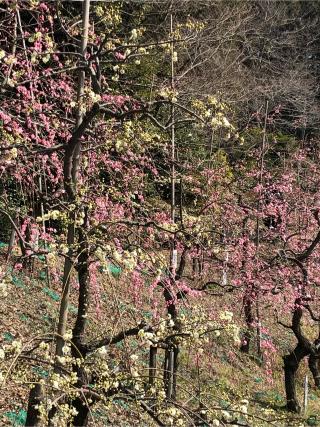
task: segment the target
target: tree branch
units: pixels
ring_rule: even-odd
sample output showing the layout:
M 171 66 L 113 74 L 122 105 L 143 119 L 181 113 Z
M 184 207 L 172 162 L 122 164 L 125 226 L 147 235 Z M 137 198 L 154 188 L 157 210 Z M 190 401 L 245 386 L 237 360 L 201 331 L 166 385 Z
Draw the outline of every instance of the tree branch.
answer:
M 147 332 L 153 331 L 151 327 L 143 323 L 142 323 L 136 327 L 131 328 L 125 331 L 122 331 L 116 335 L 112 337 L 106 337 L 98 341 L 84 345 L 83 346 L 84 351 L 85 353 L 89 353 L 94 351 L 104 346 L 108 346 L 114 344 L 115 344 L 123 340 L 127 337 L 130 336 L 134 336 L 138 334 L 141 329 L 142 329 Z

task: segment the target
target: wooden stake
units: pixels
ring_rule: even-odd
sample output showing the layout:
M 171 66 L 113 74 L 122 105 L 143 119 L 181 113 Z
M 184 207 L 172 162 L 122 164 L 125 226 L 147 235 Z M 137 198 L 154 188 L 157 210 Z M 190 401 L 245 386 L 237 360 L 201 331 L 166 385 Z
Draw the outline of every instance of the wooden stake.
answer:
M 304 415 L 305 415 L 307 411 L 308 399 L 308 377 L 306 374 L 304 382 L 304 394 L 303 407 L 303 411 Z

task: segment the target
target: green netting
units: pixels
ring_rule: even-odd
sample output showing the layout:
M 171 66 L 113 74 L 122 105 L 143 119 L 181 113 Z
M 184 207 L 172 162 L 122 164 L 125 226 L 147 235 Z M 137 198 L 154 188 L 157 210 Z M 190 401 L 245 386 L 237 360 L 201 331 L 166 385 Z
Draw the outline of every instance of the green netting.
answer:
M 122 268 L 113 264 L 109 264 L 108 268 L 113 277 L 117 278 L 120 277 L 122 270 Z
M 10 342 L 12 342 L 14 340 L 14 336 L 9 332 L 5 332 L 3 335 L 5 341 Z
M 127 410 L 129 409 L 129 405 L 125 402 L 122 400 L 118 399 L 114 399 L 113 402 L 123 408 Z
M 32 368 L 33 372 L 34 372 L 43 378 L 47 378 L 49 374 L 49 372 L 41 367 L 34 367 Z
M 14 285 L 22 289 L 27 289 L 27 288 L 26 284 L 25 286 L 21 278 L 17 276 L 12 276 L 12 281 Z
M 306 424 L 309 426 L 319 426 L 320 424 L 320 419 L 315 415 L 310 415 L 306 421 Z
M 13 426 L 24 426 L 26 421 L 27 416 L 27 412 L 23 409 L 20 409 L 18 412 L 12 411 L 5 412 L 4 415 L 10 421 Z
M 60 296 L 55 292 L 47 287 L 45 287 L 42 289 L 44 293 L 48 295 L 49 297 L 55 301 L 59 301 L 60 300 Z
M 77 314 L 78 310 L 77 309 L 74 305 L 70 304 L 68 310 L 72 313 Z
M 149 311 L 144 310 L 143 312 L 143 316 L 149 319 L 151 319 L 153 316 L 151 312 Z
M 45 271 L 41 271 L 39 275 L 39 278 L 42 280 L 46 280 L 47 276 L 46 272 Z
M 226 409 L 230 406 L 230 403 L 225 400 L 221 399 L 219 401 L 219 406 L 220 404 L 221 408 Z

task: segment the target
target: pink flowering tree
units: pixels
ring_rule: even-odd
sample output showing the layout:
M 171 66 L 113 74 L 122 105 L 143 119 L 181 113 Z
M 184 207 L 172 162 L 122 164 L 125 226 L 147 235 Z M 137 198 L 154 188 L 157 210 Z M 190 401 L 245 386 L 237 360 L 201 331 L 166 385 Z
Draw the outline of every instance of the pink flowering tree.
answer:
M 301 361 L 306 357 L 318 388 L 319 337 L 309 336 L 302 328 L 302 315 L 311 322 L 319 321 L 315 311 L 319 300 L 317 266 L 319 248 L 318 159 L 304 146 L 297 146 L 283 159 L 267 139 L 271 121 L 267 110 L 263 129 L 250 127 L 240 136 L 231 118 L 236 113 L 225 103 L 221 94 L 193 96 L 187 85 L 199 58 L 199 41 L 205 32 L 204 25 L 186 14 L 166 16 L 157 4 L 138 5 L 103 2 L 46 2 L 30 1 L 12 2 L 7 0 L 0 10 L 3 24 L 0 29 L 4 43 L 0 51 L 1 104 L 0 117 L 0 171 L 4 183 L 1 188 L 0 211 L 12 229 L 8 254 L 17 270 L 22 269 L 30 275 L 37 267 L 38 256 L 45 258 L 47 284 L 51 291 L 58 290 L 59 307 L 54 328 L 47 334 L 8 351 L 8 357 L 18 361 L 33 387 L 29 394 L 27 425 L 87 425 L 94 407 L 110 408 L 117 397 L 129 401 L 127 411 L 152 419 L 157 425 L 182 425 L 186 421 L 210 423 L 217 414 L 201 401 L 201 391 L 191 409 L 178 399 L 182 396 L 188 399 L 194 392 L 192 375 L 186 387 L 179 370 L 187 343 L 195 368 L 212 370 L 211 355 L 223 337 L 231 359 L 238 348 L 245 353 L 254 353 L 271 381 L 272 359 L 277 349 L 265 323 L 271 315 L 277 327 L 292 330 L 298 345 L 283 359 L 288 410 L 299 411 L 295 388 L 295 375 Z M 35 378 L 30 369 L 30 359 L 48 368 L 48 379 Z M 13 253 L 15 239 L 19 242 L 20 250 Z M 70 317 L 72 302 L 77 306 Z
M 122 392 L 131 400 L 136 392 L 144 393 L 145 380 L 134 358 L 127 360 L 118 375 L 109 370 L 105 355 L 111 346 L 134 337 L 150 350 L 149 383 L 151 398 L 162 401 L 156 349 L 164 349 L 165 357 L 163 372 L 164 396 L 174 400 L 176 395 L 179 346 L 193 337 L 192 328 L 199 323 L 199 315 L 186 321 L 179 317 L 180 306 L 188 305 L 187 298 L 200 295 L 201 291 L 183 280 L 187 258 L 194 257 L 202 274 L 204 266 L 200 258 L 203 251 L 198 223 L 188 206 L 205 196 L 201 193 L 207 177 L 212 180 L 210 169 L 201 167 L 202 156 L 197 154 L 200 176 L 196 164 L 188 165 L 191 150 L 184 150 L 185 160 L 178 163 L 179 140 L 185 137 L 185 126 L 198 138 L 207 138 L 206 133 L 219 128 L 223 133 L 236 132 L 223 113 L 224 104 L 214 97 L 197 100 L 184 96 L 179 102 L 179 89 L 174 72 L 177 65 L 179 44 L 185 49 L 202 27 L 190 19 L 160 31 L 161 39 L 155 41 L 143 25 L 143 6 L 128 22 L 121 16 L 127 12 L 116 4 L 111 6 L 86 0 L 81 4 L 24 2 L 12 5 L 8 1 L 0 12 L 11 30 L 10 36 L 2 28 L 6 43 L 1 51 L 2 98 L 1 123 L 1 170 L 18 190 L 18 197 L 23 203 L 17 216 L 17 206 L 10 202 L 10 187 L 3 188 L 1 211 L 8 219 L 20 243 L 22 266 L 32 268 L 30 261 L 43 254 L 46 259 L 48 284 L 57 287 L 63 267 L 58 324 L 52 335 L 21 351 L 21 360 L 30 352 L 52 361 L 48 383 L 39 381 L 30 392 L 27 425 L 48 422 L 71 422 L 75 425 L 86 425 L 91 405 L 107 401 Z M 136 310 L 150 306 L 151 317 L 123 315 L 119 333 L 110 323 L 100 336 L 93 336 L 88 327 L 88 319 L 94 310 L 97 316 L 103 316 L 102 294 L 106 291 L 116 309 L 119 296 L 125 291 Z M 152 60 L 159 70 L 169 64 L 167 77 L 158 77 L 155 88 L 148 82 Z M 127 282 L 127 290 L 104 286 L 111 281 L 109 274 L 123 272 Z M 70 332 L 69 311 L 73 282 L 77 293 L 78 304 L 73 326 Z M 162 426 L 157 410 L 142 402 L 140 408 Z M 202 337 L 212 328 L 203 324 L 200 331 Z M 171 265 L 165 254 L 171 245 Z M 50 342 L 56 343 L 53 358 Z M 180 200 L 171 198 L 173 193 L 180 194 Z M 176 411 L 176 418 L 182 417 L 184 412 Z M 44 400 L 44 394 L 49 392 L 51 397 Z M 63 406 L 53 404 L 63 399 Z M 173 208 L 180 213 L 172 216 Z

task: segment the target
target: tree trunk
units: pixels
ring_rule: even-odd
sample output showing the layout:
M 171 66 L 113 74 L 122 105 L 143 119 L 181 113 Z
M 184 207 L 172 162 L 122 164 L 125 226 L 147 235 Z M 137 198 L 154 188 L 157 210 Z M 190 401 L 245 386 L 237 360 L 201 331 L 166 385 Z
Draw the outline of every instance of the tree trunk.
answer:
M 247 327 L 247 329 L 244 335 L 243 342 L 241 345 L 240 350 L 243 352 L 248 354 L 250 350 L 250 344 L 254 331 L 253 325 L 254 319 L 253 313 L 252 302 L 251 292 L 245 294 L 243 300 L 245 319 Z
M 174 352 L 173 363 L 173 378 L 172 395 L 172 399 L 174 400 L 176 399 L 177 387 L 177 375 L 179 363 L 179 358 L 178 360 L 179 354 L 179 347 L 175 347 L 173 351 Z
M 175 400 L 176 396 L 177 375 L 178 369 L 178 363 L 179 347 L 172 347 L 174 348 L 167 349 L 165 354 L 164 371 L 164 383 L 166 394 L 167 399 Z
M 166 394 L 167 399 L 171 399 L 172 397 L 173 387 L 173 383 L 174 361 L 174 352 L 172 348 L 168 348 L 170 349 L 166 349 L 165 353 L 164 370 L 164 386 Z
M 309 354 L 309 350 L 304 347 L 300 342 L 296 347 L 290 354 L 283 357 L 284 363 L 285 382 L 286 398 L 287 402 L 286 406 L 289 411 L 297 413 L 300 413 L 301 409 L 296 393 L 296 386 L 295 381 L 296 377 L 296 373 L 303 358 Z
M 68 198 L 68 203 L 74 203 L 76 195 L 78 177 L 77 177 L 80 164 L 81 141 L 79 137 L 72 146 L 67 147 L 65 152 L 64 167 L 64 184 Z M 63 336 L 66 330 L 69 303 L 70 285 L 70 278 L 72 267 L 72 260 L 68 256 L 65 260 L 62 293 L 59 317 L 57 342 L 56 351 L 56 356 L 61 356 L 64 343 Z M 89 18 L 90 0 L 83 1 L 83 11 L 82 24 L 83 28 L 81 44 L 79 51 L 80 55 L 84 56 L 86 52 L 87 46 L 89 26 Z M 83 110 L 81 104 L 84 91 L 85 75 L 85 71 L 80 69 L 79 74 L 77 100 L 78 107 L 76 123 L 76 128 L 78 130 L 83 120 Z M 67 242 L 69 250 L 69 255 L 71 255 L 71 248 L 75 241 L 75 213 L 72 212 L 69 219 Z
M 263 364 L 263 354 L 261 344 L 261 320 L 259 306 L 259 302 L 258 295 L 257 293 L 256 304 L 256 319 L 257 325 L 256 325 L 257 345 L 257 350 L 258 362 L 261 367 Z
M 28 257 L 25 249 L 22 242 L 20 240 L 21 253 L 22 251 L 23 259 L 22 264 L 24 269 L 31 273 L 33 269 L 33 263 L 31 257 Z M 25 237 L 25 241 L 28 245 L 31 241 L 31 235 L 30 224 L 27 224 L 26 228 Z
M 70 406 L 76 409 L 78 413 L 74 418 L 71 425 L 77 427 L 86 427 L 89 421 L 89 403 L 85 401 L 85 400 L 81 395 L 71 401 Z M 88 378 L 86 374 L 82 368 L 77 367 L 78 385 L 80 388 L 82 384 L 88 383 Z M 95 402 L 91 402 L 90 405 L 91 405 Z
M 89 256 L 89 252 L 87 240 L 85 235 L 80 229 L 79 234 L 79 239 L 81 242 L 79 249 L 78 262 L 77 266 L 79 286 L 78 309 L 76 321 L 72 334 L 73 335 L 72 342 L 72 355 L 76 358 L 85 357 L 84 344 L 84 337 L 87 320 L 87 315 L 89 304 L 89 270 L 88 266 Z M 78 413 L 73 420 L 72 425 L 77 426 L 86 426 L 88 422 L 88 418 L 89 410 L 88 406 L 82 397 L 78 397 L 71 402 L 71 406 L 75 408 Z M 73 369 L 77 374 L 79 387 L 89 382 L 87 376 L 81 367 L 75 365 Z
M 174 350 L 172 344 L 169 343 L 169 348 L 165 350 L 164 373 L 164 384 L 167 398 L 170 399 L 172 398 L 173 385 L 174 367 Z M 177 311 L 173 296 L 167 285 L 164 290 L 164 297 L 167 305 L 167 309 L 168 313 L 173 321 L 176 322 L 177 315 Z
M 152 346 L 150 347 L 149 360 L 149 384 L 150 386 L 154 385 L 155 380 L 156 376 L 157 355 L 157 347 Z
M 78 411 L 78 413 L 74 418 L 72 424 L 73 426 L 78 427 L 85 427 L 88 425 L 88 421 L 89 409 L 87 405 L 82 399 L 78 398 L 72 402 L 72 406 Z
M 78 272 L 79 289 L 77 318 L 73 329 L 72 340 L 73 344 L 72 348 L 73 356 L 76 357 L 83 356 L 83 349 L 84 337 L 87 320 L 87 316 L 89 304 L 89 247 L 86 234 L 83 230 L 79 230 L 79 237 L 80 243 L 78 253 L 78 260 L 76 268 Z M 85 216 L 85 224 L 87 221 L 87 213 Z
M 86 234 L 83 229 L 79 229 L 79 239 L 80 243 L 78 253 L 78 261 L 77 266 L 79 286 L 78 309 L 75 325 L 73 329 L 72 348 L 72 354 L 74 358 L 85 357 L 84 344 L 84 339 L 89 303 L 89 246 Z M 75 426 L 87 426 L 89 419 L 89 408 L 87 402 L 80 396 L 75 399 L 71 402 L 71 406 L 75 408 L 78 413 L 74 418 L 72 425 Z M 74 369 L 77 373 L 79 387 L 89 382 L 86 374 L 81 367 L 74 366 Z M 87 228 L 88 217 L 86 211 L 83 228 Z
M 71 222 L 68 226 L 67 237 L 67 245 L 69 249 L 68 253 L 68 257 L 65 258 L 64 266 L 62 294 L 61 298 L 59 318 L 58 327 L 58 332 L 56 348 L 56 356 L 62 356 L 63 354 L 62 349 L 64 345 L 64 339 L 63 337 L 66 331 L 67 323 L 69 302 L 70 288 L 70 278 L 72 270 L 73 263 L 72 262 L 72 252 L 71 248 L 74 243 L 74 237 L 75 233 L 74 226 L 74 218 L 69 217 Z
M 67 202 L 71 203 L 75 203 L 77 193 L 78 173 L 80 165 L 81 141 L 81 133 L 78 132 L 83 122 L 83 109 L 81 104 L 84 91 L 85 77 L 85 70 L 79 69 L 77 101 L 78 107 L 74 134 L 65 149 L 64 166 L 64 185 L 67 196 Z M 65 341 L 64 337 L 67 327 L 70 287 L 70 278 L 73 265 L 74 245 L 76 242 L 75 236 L 76 226 L 76 210 L 69 213 L 69 222 L 67 235 L 68 255 L 65 259 L 61 299 L 55 356 L 63 356 L 63 348 Z M 86 302 L 87 298 L 88 255 L 87 251 L 82 252 L 83 244 L 86 244 L 86 240 L 80 239 L 79 251 L 81 251 L 77 263 L 80 287 L 79 294 L 79 306 L 77 316 L 77 321 L 73 332 L 75 339 L 75 343 L 81 343 L 85 324 L 85 318 L 83 315 L 87 308 Z M 81 45 L 79 48 L 79 54 L 84 57 L 86 52 L 88 39 L 90 0 L 84 0 L 83 5 L 82 28 L 83 26 Z M 69 403 L 77 408 L 78 414 L 73 424 L 81 426 L 87 425 L 88 409 L 83 404 L 83 400 L 78 398 Z M 54 406 L 49 414 L 49 423 L 52 418 L 56 409 Z M 60 369 L 60 364 L 55 360 L 55 369 L 58 373 Z M 75 368 L 77 372 L 79 380 L 82 374 L 80 369 Z M 72 347 L 73 355 L 81 355 Z
M 36 426 L 40 426 L 40 415 L 39 411 L 37 407 L 41 402 L 43 398 L 43 392 L 41 384 L 37 384 L 30 390 L 28 403 L 27 416 L 25 426 L 30 427 Z
M 309 364 L 309 368 L 313 376 L 314 381 L 315 385 L 319 390 L 320 388 L 320 371 L 319 367 L 320 361 L 320 354 L 318 355 L 310 354 L 308 364 Z

